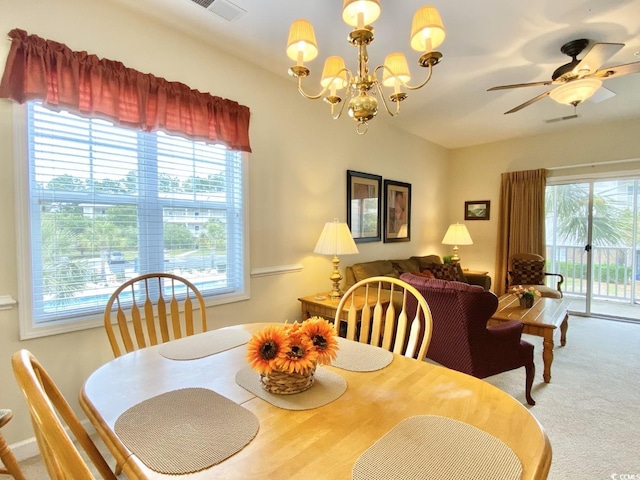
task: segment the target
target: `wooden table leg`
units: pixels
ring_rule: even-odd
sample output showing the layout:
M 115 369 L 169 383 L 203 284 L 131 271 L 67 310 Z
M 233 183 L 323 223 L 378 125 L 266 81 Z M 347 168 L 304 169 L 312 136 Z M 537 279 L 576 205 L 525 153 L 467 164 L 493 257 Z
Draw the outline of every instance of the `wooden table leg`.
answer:
M 554 329 L 547 329 L 544 334 L 543 346 L 543 350 L 542 354 L 544 367 L 543 378 L 545 383 L 550 383 L 551 377 L 551 365 L 553 361 L 554 353 L 553 355 L 554 343 L 553 337 Z
M 561 337 L 560 341 L 562 347 L 566 345 L 566 335 L 568 328 L 568 314 L 567 314 L 564 319 L 560 326 Z

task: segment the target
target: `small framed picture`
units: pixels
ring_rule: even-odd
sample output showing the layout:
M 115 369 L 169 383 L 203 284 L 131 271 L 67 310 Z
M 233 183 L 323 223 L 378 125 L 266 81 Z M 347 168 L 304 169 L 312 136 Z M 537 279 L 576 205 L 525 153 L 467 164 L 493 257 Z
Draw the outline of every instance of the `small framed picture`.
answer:
M 490 201 L 466 201 L 465 205 L 464 220 L 490 220 Z
M 347 224 L 356 243 L 367 242 L 381 241 L 381 211 L 382 199 L 381 194 L 382 180 L 381 176 L 348 170 L 347 173 Z
M 384 180 L 384 195 L 385 199 L 384 220 L 384 242 L 403 242 L 410 241 L 411 203 L 411 184 L 389 180 Z

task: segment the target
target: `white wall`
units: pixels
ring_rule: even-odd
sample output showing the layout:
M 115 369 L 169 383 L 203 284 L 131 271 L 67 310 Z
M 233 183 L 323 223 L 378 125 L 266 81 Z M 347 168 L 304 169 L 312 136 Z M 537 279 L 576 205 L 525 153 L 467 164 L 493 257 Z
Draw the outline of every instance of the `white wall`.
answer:
M 277 77 L 198 43 L 181 34 L 106 1 L 68 0 L 0 0 L 0 33 L 16 28 L 67 44 L 72 50 L 84 50 L 102 57 L 121 61 L 127 66 L 240 102 L 251 108 L 250 200 L 250 269 L 296 264 L 305 267 L 298 273 L 251 278 L 251 300 L 213 308 L 208 311 L 210 327 L 258 321 L 278 321 L 299 319 L 298 297 L 329 289 L 330 259 L 311 253 L 325 221 L 346 215 L 346 169 L 351 169 L 381 175 L 385 178 L 413 184 L 412 242 L 388 244 L 378 243 L 360 244 L 360 255 L 342 258 L 343 265 L 376 258 L 401 258 L 424 253 L 446 253 L 440 241 L 450 220 L 442 207 L 449 186 L 448 150 L 393 129 L 391 120 L 375 119 L 367 136 L 357 136 L 350 118 L 332 121 L 323 102 L 312 102 L 299 96 L 291 79 Z M 106 336 L 102 328 L 24 341 L 18 339 L 18 309 L 0 311 L 0 406 L 14 410 L 14 420 L 2 431 L 11 444 L 33 436 L 24 402 L 15 384 L 9 360 L 12 353 L 25 347 L 37 356 L 74 406 L 83 381 L 94 370 L 112 357 Z M 12 102 L 0 99 L 0 206 L 0 220 L 5 232 L 0 237 L 0 295 L 18 296 L 15 253 Z M 4 66 L 10 43 L 0 40 L 0 68 Z

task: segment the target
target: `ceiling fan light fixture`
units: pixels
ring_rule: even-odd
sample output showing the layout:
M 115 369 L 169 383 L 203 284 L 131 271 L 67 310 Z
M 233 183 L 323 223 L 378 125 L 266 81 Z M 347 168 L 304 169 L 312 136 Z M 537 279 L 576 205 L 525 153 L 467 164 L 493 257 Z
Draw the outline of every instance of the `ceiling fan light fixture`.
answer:
M 572 105 L 576 105 L 590 98 L 602 85 L 602 81 L 595 78 L 586 78 L 572 81 L 562 85 L 550 91 L 549 96 L 555 101 L 561 104 Z

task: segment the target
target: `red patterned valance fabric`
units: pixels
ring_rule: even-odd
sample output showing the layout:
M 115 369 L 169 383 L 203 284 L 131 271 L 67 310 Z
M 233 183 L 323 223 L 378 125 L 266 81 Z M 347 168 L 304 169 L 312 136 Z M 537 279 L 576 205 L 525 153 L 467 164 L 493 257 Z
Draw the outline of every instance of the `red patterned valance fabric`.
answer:
M 223 143 L 233 150 L 251 152 L 249 140 L 249 108 L 234 101 L 199 92 L 181 83 L 173 82 L 125 67 L 121 62 L 101 58 L 86 52 L 75 52 L 65 45 L 51 40 L 46 40 L 19 29 L 14 29 L 9 33 L 12 43 L 0 85 L 0 98 L 8 98 L 20 103 L 32 100 L 41 100 L 48 108 L 65 109 L 75 113 L 95 116 L 107 119 L 118 125 L 150 132 L 159 130 L 210 143 Z

